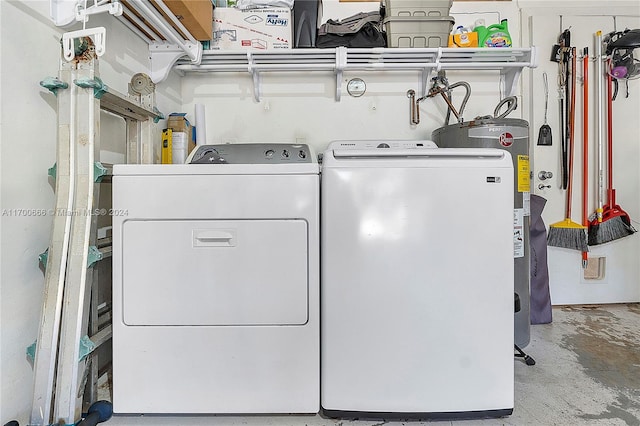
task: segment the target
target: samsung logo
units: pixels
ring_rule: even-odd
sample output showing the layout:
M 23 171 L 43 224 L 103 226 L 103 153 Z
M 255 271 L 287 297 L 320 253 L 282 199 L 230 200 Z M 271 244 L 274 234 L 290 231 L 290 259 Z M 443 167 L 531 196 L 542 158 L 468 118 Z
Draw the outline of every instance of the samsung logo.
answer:
M 501 183 L 501 177 L 493 176 L 487 176 L 486 179 L 487 183 Z
M 279 17 L 276 15 L 268 15 L 266 19 L 266 25 L 277 26 L 288 26 L 288 19 Z

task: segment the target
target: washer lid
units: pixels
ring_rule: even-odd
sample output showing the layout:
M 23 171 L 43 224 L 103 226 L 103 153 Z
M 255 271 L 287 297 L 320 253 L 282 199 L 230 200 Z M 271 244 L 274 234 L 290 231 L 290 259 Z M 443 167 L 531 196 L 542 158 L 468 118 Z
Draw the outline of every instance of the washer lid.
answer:
M 366 167 L 374 168 L 393 167 L 460 167 L 469 164 L 469 160 L 490 162 L 500 168 L 500 164 L 506 164 L 512 160 L 509 153 L 503 150 L 492 148 L 432 148 L 420 149 L 388 148 L 384 149 L 376 148 L 366 148 L 364 149 L 336 149 L 325 151 L 323 158 L 322 169 L 335 168 L 343 168 Z

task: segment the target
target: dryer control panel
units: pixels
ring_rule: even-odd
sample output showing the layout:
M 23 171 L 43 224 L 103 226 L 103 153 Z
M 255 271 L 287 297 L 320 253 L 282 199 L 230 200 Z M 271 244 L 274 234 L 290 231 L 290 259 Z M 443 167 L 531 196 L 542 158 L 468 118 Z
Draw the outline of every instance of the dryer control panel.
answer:
M 316 159 L 307 144 L 261 143 L 251 143 L 249 144 L 229 144 L 203 145 L 196 148 L 189 157 L 187 163 L 192 164 L 270 164 L 305 163 L 315 163 Z

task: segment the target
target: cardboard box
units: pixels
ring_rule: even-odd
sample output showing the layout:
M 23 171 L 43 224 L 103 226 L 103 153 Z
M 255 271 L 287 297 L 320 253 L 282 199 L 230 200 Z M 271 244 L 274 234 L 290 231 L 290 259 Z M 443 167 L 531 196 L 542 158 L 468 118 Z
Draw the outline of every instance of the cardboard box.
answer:
M 278 8 L 243 10 L 235 8 L 215 8 L 213 19 L 213 39 L 209 48 L 223 50 L 234 50 L 257 49 L 263 50 L 280 49 L 292 49 L 292 27 L 291 10 L 287 8 Z
M 194 130 L 192 126 L 186 117 L 186 113 L 171 113 L 168 117 L 167 124 L 167 128 L 172 131 L 172 137 L 176 137 L 176 133 L 185 133 L 187 140 L 187 155 L 196 147 L 195 140 Z M 171 149 L 168 150 L 171 152 Z M 164 147 L 164 140 L 163 145 Z
M 212 29 L 211 24 L 213 17 L 213 4 L 211 0 L 165 0 L 164 3 L 194 37 L 196 39 L 200 41 L 212 40 Z

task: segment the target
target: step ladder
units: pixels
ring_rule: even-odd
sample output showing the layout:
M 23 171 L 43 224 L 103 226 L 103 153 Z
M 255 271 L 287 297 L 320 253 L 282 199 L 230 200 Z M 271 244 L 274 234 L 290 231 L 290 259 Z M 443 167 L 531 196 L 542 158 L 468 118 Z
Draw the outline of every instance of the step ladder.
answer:
M 34 360 L 34 383 L 30 426 L 43 426 L 55 424 L 74 425 L 81 417 L 84 403 L 89 404 L 97 400 L 97 383 L 101 362 L 98 358 L 96 349 L 111 338 L 111 300 L 101 300 L 99 286 L 111 286 L 111 282 L 100 282 L 96 269 L 96 263 L 111 256 L 110 237 L 97 238 L 97 220 L 100 215 L 109 214 L 108 209 L 98 209 L 101 184 L 110 182 L 110 166 L 100 163 L 100 110 L 107 111 L 123 118 L 126 124 L 126 163 L 154 163 L 153 123 L 164 117 L 155 107 L 155 86 L 145 74 L 134 75 L 129 86 L 129 95 L 123 95 L 105 85 L 99 78 L 97 57 L 90 38 L 75 45 L 85 46 L 69 61 L 61 59 L 58 77 L 45 79 L 40 84 L 57 97 L 57 143 L 56 162 L 49 172 L 55 180 L 55 205 L 52 211 L 53 223 L 48 249 L 40 257 L 45 269 L 45 282 L 43 304 L 37 341 L 27 350 Z

